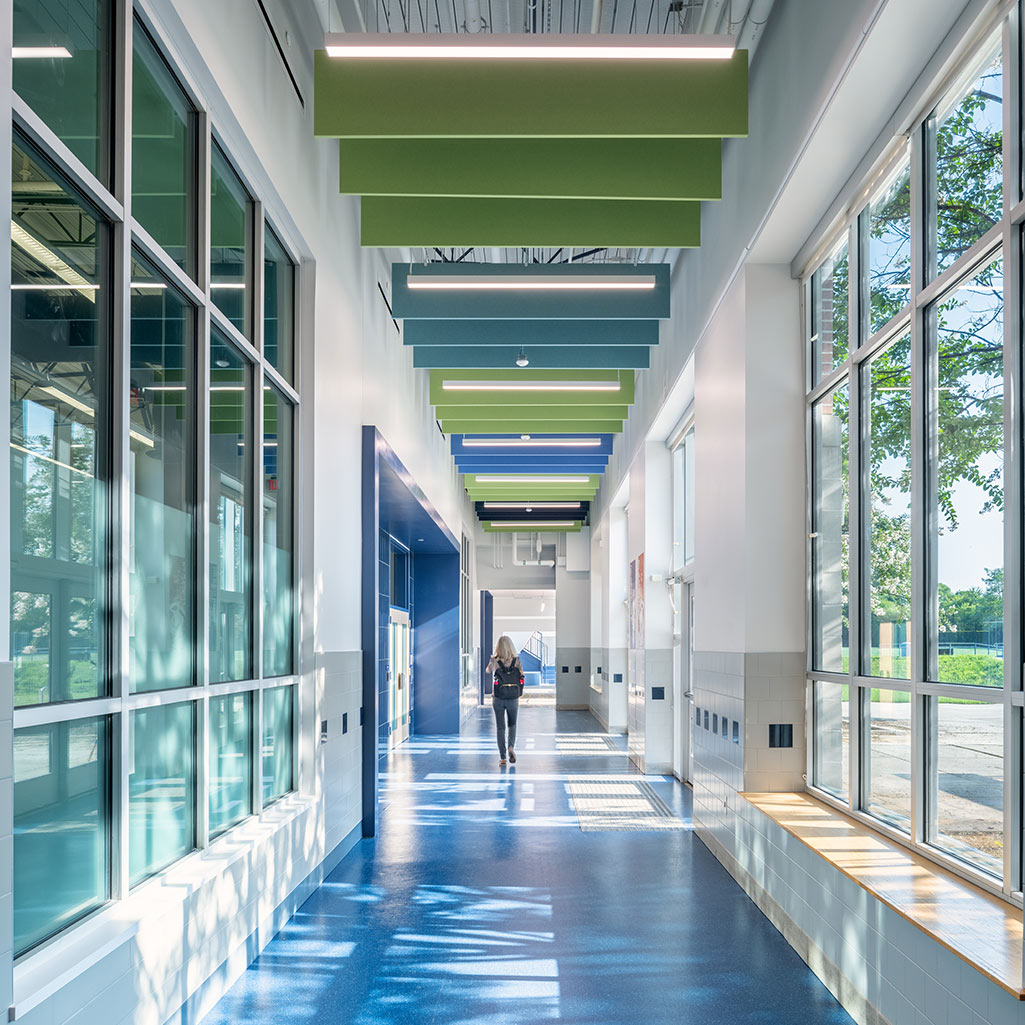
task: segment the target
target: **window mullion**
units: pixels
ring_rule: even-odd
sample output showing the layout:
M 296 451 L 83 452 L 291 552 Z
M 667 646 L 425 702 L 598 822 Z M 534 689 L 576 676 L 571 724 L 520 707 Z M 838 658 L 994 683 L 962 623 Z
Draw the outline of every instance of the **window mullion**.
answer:
M 1005 894 L 1023 888 L 1022 856 L 1023 852 L 1021 714 L 1011 706 L 1011 692 L 1022 690 L 1022 605 L 1023 599 L 1022 540 L 1023 478 L 1021 433 L 1024 426 L 1021 409 L 1022 361 L 1022 228 L 1010 220 L 1010 211 L 1021 196 L 1021 146 L 1022 116 L 1021 93 L 1021 13 L 1016 6 L 1004 22 L 1002 43 L 1004 66 L 1003 128 L 1004 196 L 1003 238 L 1004 267 L 1004 364 L 1004 583 L 1003 596 L 1004 734 L 1004 863 L 1003 880 Z
M 130 594 L 132 499 L 129 477 L 131 460 L 129 431 L 130 417 L 129 393 L 131 329 L 131 211 L 132 35 L 132 3 L 122 0 L 115 6 L 114 63 L 114 156 L 113 179 L 115 197 L 121 205 L 123 219 L 113 225 L 113 261 L 111 291 L 112 366 L 110 404 L 111 421 L 109 550 L 111 559 L 108 580 L 110 677 L 113 697 L 119 700 L 119 712 L 113 724 L 112 825 L 111 893 L 114 898 L 125 898 L 130 888 L 129 853 L 129 794 L 131 723 L 127 700 L 130 690 Z
M 254 431 L 252 448 L 254 517 L 253 524 L 253 589 L 252 635 L 253 651 L 252 662 L 254 679 L 262 679 L 264 675 L 263 660 L 264 593 L 263 588 L 264 517 L 264 484 L 266 474 L 264 460 L 265 433 L 264 428 L 266 383 L 261 359 L 254 367 Z M 264 261 L 265 228 L 263 204 L 256 200 L 252 205 L 252 265 L 251 312 L 252 324 L 251 337 L 254 348 L 263 358 L 264 352 Z

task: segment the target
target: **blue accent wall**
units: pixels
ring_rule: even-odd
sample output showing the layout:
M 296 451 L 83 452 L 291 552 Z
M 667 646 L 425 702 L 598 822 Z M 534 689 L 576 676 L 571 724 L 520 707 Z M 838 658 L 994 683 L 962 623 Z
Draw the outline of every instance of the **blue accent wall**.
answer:
M 460 569 L 458 552 L 451 555 L 414 555 L 413 594 L 416 617 L 413 674 L 417 712 L 412 726 L 416 734 L 458 734 L 460 726 L 460 660 L 459 629 Z

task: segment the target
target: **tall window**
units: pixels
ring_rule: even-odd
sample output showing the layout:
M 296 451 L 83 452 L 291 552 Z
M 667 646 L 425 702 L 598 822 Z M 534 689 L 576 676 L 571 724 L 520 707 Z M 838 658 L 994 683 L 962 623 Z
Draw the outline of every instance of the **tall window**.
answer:
M 1006 775 L 1020 770 L 1022 738 L 1011 726 L 1018 712 L 1004 694 L 1023 690 L 1019 638 L 1005 636 L 1005 602 L 1019 620 L 1024 596 L 1016 566 L 1006 582 L 1005 519 L 1022 535 L 1022 481 L 1008 472 L 1007 455 L 1021 444 L 1005 414 L 1005 394 L 1021 394 L 1018 317 L 1004 317 L 1004 277 L 1022 278 L 1022 224 L 1005 208 L 1005 192 L 1020 201 L 1020 182 L 1005 180 L 1004 117 L 1013 91 L 1003 77 L 1001 49 L 994 41 L 968 59 L 954 89 L 924 111 L 908 151 L 895 153 L 867 205 L 853 216 L 833 251 L 862 253 L 847 294 L 854 332 L 843 351 L 825 346 L 826 282 L 836 276 L 836 255 L 809 270 L 808 407 L 811 440 L 811 648 L 809 660 L 814 718 L 811 785 L 816 791 L 917 849 L 1006 896 L 1021 888 L 1023 865 L 1007 855 L 1008 837 L 1022 833 L 1021 808 L 1004 800 Z M 1014 102 L 1014 137 L 1021 135 L 1022 109 Z
M 254 259 L 256 193 L 211 134 L 210 119 L 129 5 L 100 0 L 14 0 L 14 89 L 46 129 L 40 136 L 16 127 L 12 153 L 10 428 L 10 655 L 14 668 L 13 943 L 18 958 L 219 836 L 296 788 L 298 730 L 295 526 L 299 406 L 294 329 L 298 275 L 281 230 L 266 234 L 266 259 Z M 111 86 L 111 72 L 132 61 L 131 104 Z M 131 195 L 123 195 L 111 169 L 131 166 Z M 201 252 L 211 255 L 211 281 L 199 273 Z M 288 225 L 286 211 L 276 210 L 277 227 Z

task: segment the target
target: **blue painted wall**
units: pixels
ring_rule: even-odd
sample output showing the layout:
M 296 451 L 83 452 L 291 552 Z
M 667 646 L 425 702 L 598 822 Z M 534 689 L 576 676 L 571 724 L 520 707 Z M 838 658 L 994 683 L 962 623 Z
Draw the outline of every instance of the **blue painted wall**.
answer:
M 460 725 L 460 681 L 459 612 L 460 578 L 459 553 L 450 555 L 414 554 L 413 595 L 416 618 L 413 669 L 413 684 L 416 696 L 416 713 L 413 723 L 413 732 L 417 734 L 458 734 Z

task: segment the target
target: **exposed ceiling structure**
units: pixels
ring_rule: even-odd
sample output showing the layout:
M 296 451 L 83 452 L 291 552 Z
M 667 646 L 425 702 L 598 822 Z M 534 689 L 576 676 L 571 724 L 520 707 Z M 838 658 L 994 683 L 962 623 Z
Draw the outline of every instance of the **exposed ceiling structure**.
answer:
M 701 203 L 721 199 L 721 140 L 747 134 L 749 52 L 735 42 L 756 42 L 772 1 L 580 0 L 576 3 L 451 0 L 362 0 L 362 32 L 330 36 L 315 60 L 316 134 L 339 140 L 341 192 L 361 197 L 361 244 L 412 254 L 409 261 L 393 265 L 392 306 L 416 366 L 430 370 L 430 400 L 485 531 L 574 531 L 583 525 L 634 397 L 635 374 L 648 367 L 650 347 L 659 343 L 659 322 L 669 317 L 669 262 L 681 248 L 700 246 Z M 692 37 L 717 30 L 733 38 Z

